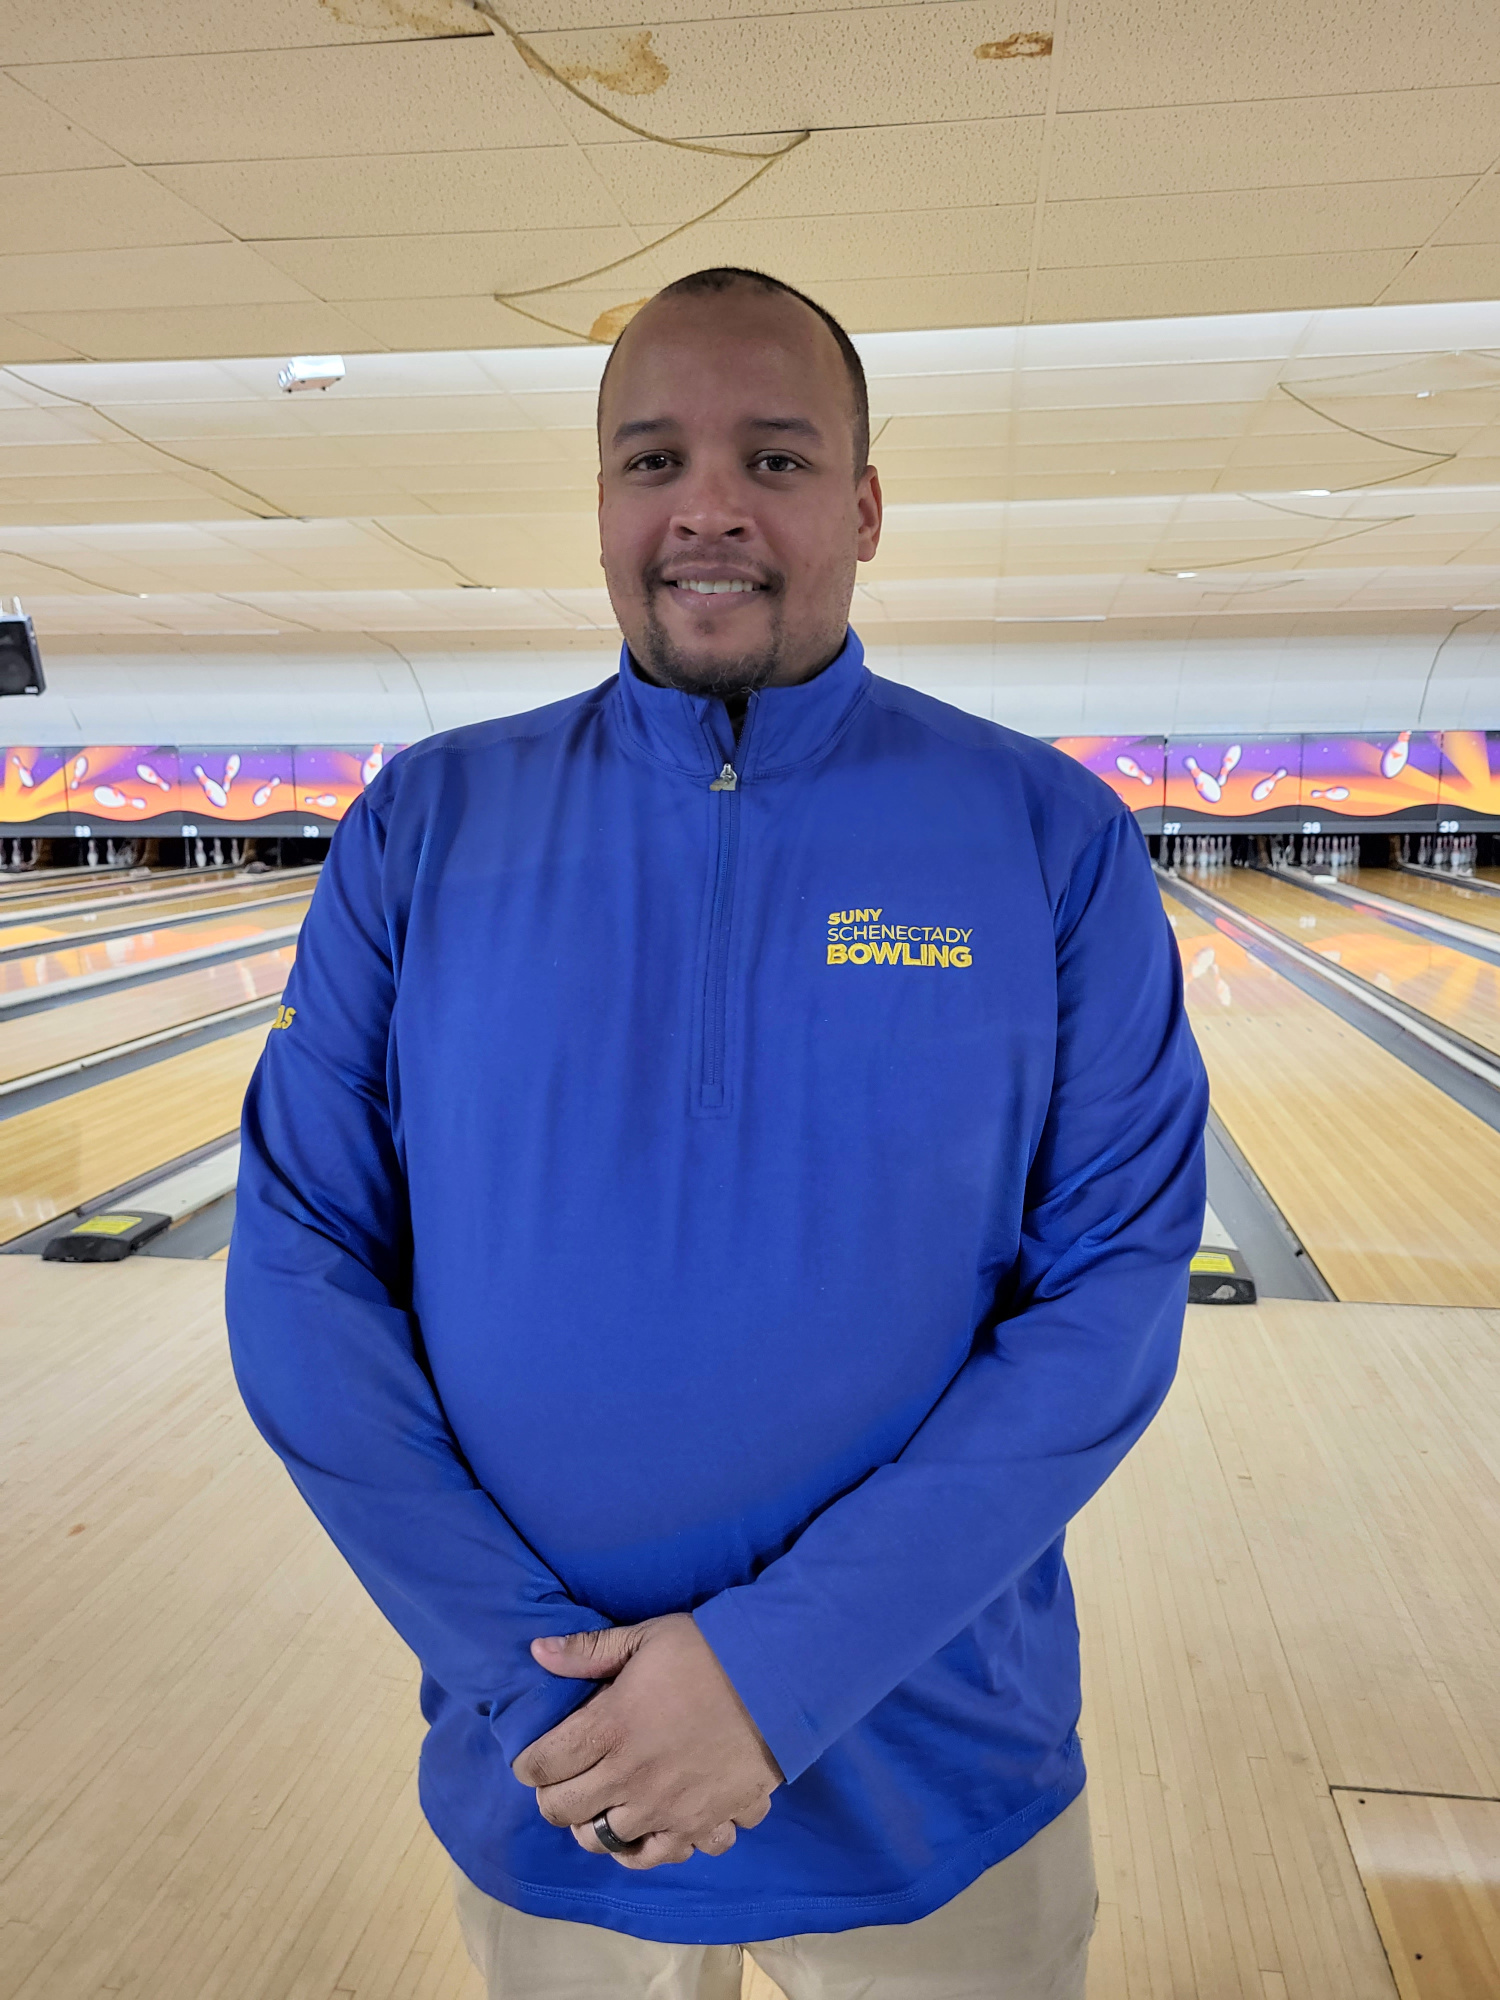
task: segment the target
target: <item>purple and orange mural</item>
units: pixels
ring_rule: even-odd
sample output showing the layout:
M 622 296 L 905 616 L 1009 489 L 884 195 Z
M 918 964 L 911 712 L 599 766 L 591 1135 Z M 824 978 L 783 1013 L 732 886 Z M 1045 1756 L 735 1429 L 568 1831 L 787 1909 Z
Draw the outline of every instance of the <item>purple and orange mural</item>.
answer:
M 1160 809 L 1164 801 L 1165 739 L 1161 737 L 1118 736 L 1078 736 L 1053 739 L 1054 746 L 1074 758 L 1110 786 L 1139 816 Z
M 1228 821 L 1257 823 L 1270 829 L 1300 825 L 1299 785 L 1302 759 L 1302 738 L 1294 736 L 1243 736 L 1168 739 L 1166 757 L 1165 819 L 1186 825 Z
M 178 754 L 174 746 L 84 746 L 66 754 L 67 811 L 75 822 L 90 824 L 128 824 L 158 827 L 163 820 L 174 832 L 179 819 Z
M 39 821 L 54 819 L 61 825 L 67 815 L 66 768 L 69 752 L 57 747 L 13 746 L 0 749 L 0 824 L 24 830 Z
M 180 783 L 183 818 L 188 823 L 234 823 L 240 825 L 291 817 L 294 812 L 293 752 L 289 746 L 185 747 L 180 750 Z
M 1500 731 L 1474 731 L 1445 731 L 1442 736 L 1442 764 L 1439 785 L 1439 817 L 1472 823 L 1482 819 L 1500 819 Z
M 296 812 L 311 818 L 338 821 L 378 774 L 389 757 L 403 746 L 377 744 L 373 745 L 310 746 L 298 747 L 293 753 Z
M 1392 825 L 1430 825 L 1436 821 L 1443 753 L 1442 739 L 1434 732 L 1394 731 L 1368 735 L 1304 736 L 1300 802 L 1303 821 L 1380 823 Z

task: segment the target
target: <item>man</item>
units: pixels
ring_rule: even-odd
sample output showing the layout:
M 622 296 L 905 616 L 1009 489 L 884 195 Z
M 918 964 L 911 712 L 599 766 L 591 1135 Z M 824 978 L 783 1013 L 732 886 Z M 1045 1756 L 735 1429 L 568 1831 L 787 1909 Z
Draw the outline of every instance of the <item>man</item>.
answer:
M 731 2000 L 745 1943 L 792 1999 L 1078 2000 L 1095 1903 L 1077 1736 L 1079 1658 L 1062 1532 L 1154 1415 L 1172 1376 L 1202 1205 L 1203 1077 L 1183 1016 L 1177 960 L 1136 826 L 1112 793 L 1053 750 L 870 675 L 846 622 L 858 562 L 874 555 L 882 521 L 861 366 L 842 329 L 798 293 L 755 273 L 715 270 L 678 282 L 644 307 L 612 353 L 599 398 L 601 558 L 625 642 L 618 678 L 556 706 L 432 738 L 392 763 L 341 825 L 306 922 L 283 1016 L 250 1089 L 229 1297 L 235 1364 L 252 1414 L 371 1594 L 423 1662 L 423 1807 L 459 1871 L 460 1915 L 493 1997 L 631 1995 Z

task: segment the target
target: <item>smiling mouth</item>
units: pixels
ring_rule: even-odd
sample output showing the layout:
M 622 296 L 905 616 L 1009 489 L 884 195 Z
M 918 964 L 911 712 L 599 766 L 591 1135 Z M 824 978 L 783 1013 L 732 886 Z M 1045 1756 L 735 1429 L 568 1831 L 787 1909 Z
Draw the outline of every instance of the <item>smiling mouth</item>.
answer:
M 725 594 L 749 594 L 764 591 L 768 586 L 747 579 L 724 580 L 674 579 L 668 581 L 668 587 L 681 593 L 700 597 Z

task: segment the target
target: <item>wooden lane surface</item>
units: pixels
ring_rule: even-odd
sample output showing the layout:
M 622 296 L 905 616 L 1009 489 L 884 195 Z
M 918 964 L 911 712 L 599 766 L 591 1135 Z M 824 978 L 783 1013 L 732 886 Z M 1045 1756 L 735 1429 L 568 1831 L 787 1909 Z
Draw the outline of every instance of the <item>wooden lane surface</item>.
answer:
M 279 996 L 294 960 L 295 947 L 289 943 L 273 951 L 215 963 L 115 993 L 105 991 L 10 1021 L 0 1018 L 0 1084 L 169 1028 L 183 1026 L 204 1016 L 258 998 L 272 999 Z
M 56 950 L 0 962 L 0 994 L 32 989 L 42 992 L 52 983 L 93 971 L 144 969 L 156 961 L 190 949 L 252 941 L 263 932 L 296 923 L 306 914 L 309 896 L 238 914 L 231 912 L 192 923 L 139 931 L 117 938 L 59 946 Z
M 1471 2000 L 1478 1995 L 1500 1995 L 1500 1800 L 1381 1793 L 1348 1789 L 1334 1795 L 1403 2000 Z
M 113 931 L 126 924 L 144 928 L 154 923 L 175 923 L 193 915 L 235 910 L 243 905 L 261 903 L 275 908 L 280 897 L 292 898 L 298 894 L 298 885 L 291 884 L 279 890 L 271 878 L 261 878 L 248 883 L 228 884 L 190 896 L 175 895 L 161 899 L 135 899 L 93 912 L 14 924 L 0 928 L 0 951 L 11 951 L 32 943 L 44 949 L 59 941 L 84 941 L 99 930 Z
M 244 1091 L 264 1041 L 268 1025 L 260 1024 L 0 1121 L 0 1243 L 8 1241 L 237 1127 Z M 12 1280 L 14 1259 L 4 1267 L 7 1286 Z
M 1209 1071 L 1214 1107 L 1339 1299 L 1417 1305 L 1500 1306 L 1500 1232 L 1495 1225 L 1494 1189 L 1500 1186 L 1500 1134 L 1184 906 L 1163 897 L 1183 956 L 1189 1014 Z
M 1254 869 L 1231 869 L 1195 877 L 1207 889 L 1303 946 L 1500 1055 L 1500 969 L 1450 945 L 1419 937 L 1386 920 Z
M 1449 882 L 1420 876 L 1396 869 L 1360 869 L 1343 878 L 1353 886 L 1409 904 L 1417 911 L 1425 911 L 1480 928 L 1500 932 L 1500 897 L 1465 887 L 1461 877 Z
M 231 879 L 240 871 L 229 867 L 216 870 L 152 870 L 145 874 L 109 873 L 84 869 L 32 874 L 0 875 L 0 908 L 17 901 L 92 900 L 99 898 L 127 898 L 171 886 L 179 886 L 196 879 L 208 884 Z
M 0 1826 L 8 1857 L 0 1987 L 9 2000 L 136 1992 L 156 2000 L 482 2000 L 453 1923 L 447 1866 L 416 1805 L 417 1671 L 252 1431 L 231 1383 L 221 1319 L 222 1271 L 210 1264 L 139 1258 L 117 1268 L 62 1267 L 19 1258 L 0 1298 L 0 1436 L 9 1504 L 0 1517 L 8 1616 L 0 1624 L 0 1721 L 8 1747 Z M 1484 1529 L 1500 1509 L 1500 1315 L 1279 1302 L 1189 1312 L 1182 1373 L 1161 1417 L 1069 1534 L 1084 1646 L 1084 1735 L 1101 1894 L 1088 2000 L 1397 2000 L 1393 1983 L 1329 1787 L 1365 1784 L 1486 1793 L 1500 1788 L 1500 1729 L 1490 1667 L 1500 1648 L 1499 1538 Z

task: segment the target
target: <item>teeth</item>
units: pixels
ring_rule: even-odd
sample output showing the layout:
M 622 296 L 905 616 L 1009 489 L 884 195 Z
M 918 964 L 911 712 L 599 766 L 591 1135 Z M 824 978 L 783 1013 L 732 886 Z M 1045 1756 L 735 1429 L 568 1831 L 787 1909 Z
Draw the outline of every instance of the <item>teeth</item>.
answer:
M 754 583 L 740 580 L 730 581 L 709 581 L 681 580 L 676 583 L 677 588 L 699 594 L 743 593 L 752 591 L 757 587 Z

